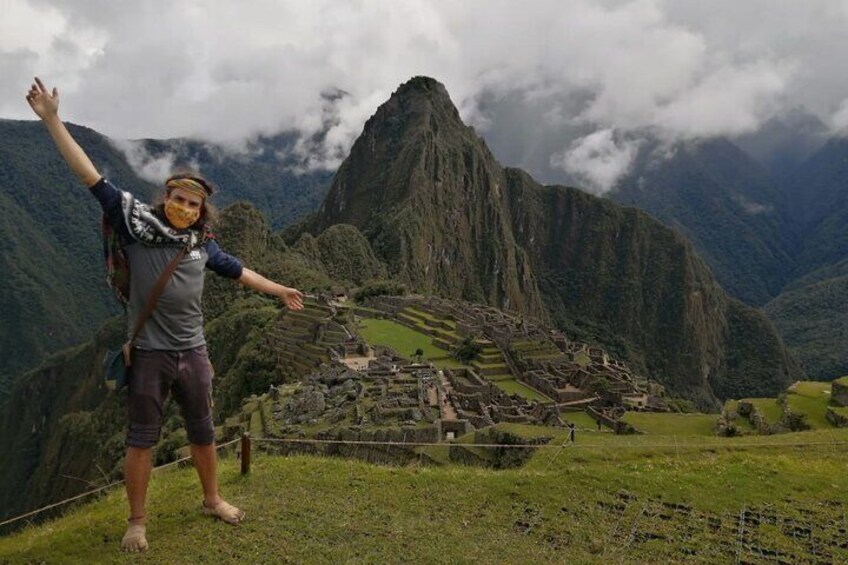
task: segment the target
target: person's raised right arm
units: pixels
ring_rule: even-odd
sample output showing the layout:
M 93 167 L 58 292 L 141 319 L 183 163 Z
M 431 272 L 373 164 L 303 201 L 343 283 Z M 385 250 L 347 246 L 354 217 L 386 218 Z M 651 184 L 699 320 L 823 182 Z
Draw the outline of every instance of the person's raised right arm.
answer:
M 40 79 L 36 77 L 26 98 L 31 108 L 43 121 L 55 143 L 60 153 L 70 168 L 87 187 L 91 187 L 99 181 L 101 176 L 85 152 L 73 138 L 58 116 L 59 97 L 57 88 L 53 87 L 52 94 L 47 91 Z

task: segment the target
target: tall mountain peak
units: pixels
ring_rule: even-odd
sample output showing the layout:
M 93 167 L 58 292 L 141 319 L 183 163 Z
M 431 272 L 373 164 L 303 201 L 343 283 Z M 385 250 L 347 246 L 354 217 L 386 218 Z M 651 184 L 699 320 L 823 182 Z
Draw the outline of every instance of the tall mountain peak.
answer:
M 469 135 L 469 141 L 483 143 L 474 133 L 472 129 L 463 123 L 458 111 L 444 85 L 433 78 L 422 76 L 417 76 L 400 85 L 387 101 L 380 106 L 376 112 L 365 124 L 362 137 L 367 138 L 385 137 L 397 141 L 410 135 L 429 134 L 438 135 L 442 133 L 449 136 L 459 134 Z
M 420 75 L 412 78 L 399 86 L 391 98 L 397 97 L 401 98 L 410 96 L 421 95 L 428 96 L 440 102 L 449 101 L 450 97 L 446 88 L 441 82 L 431 77 Z
M 542 317 L 544 310 L 524 252 L 516 246 L 510 227 L 504 172 L 481 138 L 462 121 L 443 84 L 429 77 L 415 77 L 400 86 L 366 123 L 350 154 L 341 166 L 323 203 L 304 229 L 316 235 L 337 222 L 352 224 L 368 237 L 376 254 L 389 264 L 393 275 L 419 289 L 443 294 L 448 297 L 489 303 L 505 308 L 531 312 Z
M 459 114 L 445 86 L 435 79 L 424 76 L 416 76 L 399 86 L 386 103 L 382 106 L 387 112 L 396 111 L 413 113 L 427 110 L 434 111 L 444 111 L 448 116 L 460 120 Z

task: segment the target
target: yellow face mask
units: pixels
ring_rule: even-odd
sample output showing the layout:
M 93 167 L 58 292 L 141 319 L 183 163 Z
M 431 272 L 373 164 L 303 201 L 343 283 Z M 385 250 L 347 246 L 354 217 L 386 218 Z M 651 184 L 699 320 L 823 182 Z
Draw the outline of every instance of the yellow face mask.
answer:
M 200 210 L 187 208 L 171 200 L 165 201 L 165 214 L 169 222 L 177 229 L 184 229 L 194 224 L 200 218 Z

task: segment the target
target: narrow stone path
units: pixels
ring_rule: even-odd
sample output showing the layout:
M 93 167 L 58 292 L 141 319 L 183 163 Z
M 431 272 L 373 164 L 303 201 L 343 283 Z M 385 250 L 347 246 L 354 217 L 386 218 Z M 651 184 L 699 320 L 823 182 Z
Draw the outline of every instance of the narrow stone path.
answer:
M 441 383 L 445 394 L 443 397 L 443 401 L 440 407 L 441 420 L 457 420 L 457 414 L 455 409 L 448 399 L 452 390 L 451 385 L 446 376 L 440 371 L 441 379 Z

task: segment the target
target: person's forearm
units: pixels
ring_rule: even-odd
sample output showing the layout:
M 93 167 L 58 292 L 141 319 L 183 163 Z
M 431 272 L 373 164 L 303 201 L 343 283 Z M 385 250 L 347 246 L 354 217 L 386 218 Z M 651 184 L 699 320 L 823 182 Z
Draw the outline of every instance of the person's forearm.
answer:
M 43 120 L 60 153 L 74 174 L 88 187 L 94 185 L 101 177 L 94 165 L 84 151 L 73 138 L 56 113 L 43 119 Z
M 247 268 L 243 268 L 242 274 L 238 282 L 257 291 L 278 296 L 280 296 L 287 287 L 274 282 Z

